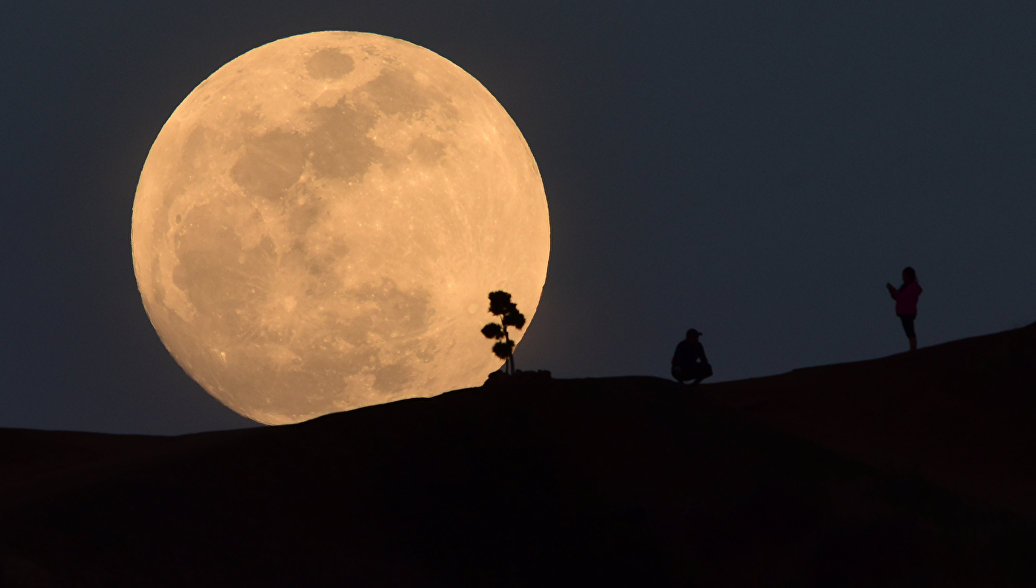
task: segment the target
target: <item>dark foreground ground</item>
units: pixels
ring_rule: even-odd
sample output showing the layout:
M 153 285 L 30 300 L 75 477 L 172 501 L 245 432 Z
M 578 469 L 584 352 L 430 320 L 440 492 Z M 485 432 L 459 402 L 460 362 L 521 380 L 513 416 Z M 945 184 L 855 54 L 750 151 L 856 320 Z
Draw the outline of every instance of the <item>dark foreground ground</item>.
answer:
M 332 415 L 298 425 L 170 437 L 147 437 L 0 429 L 0 586 L 471 586 L 621 585 L 640 586 L 1033 586 L 1036 580 L 1036 335 L 1036 326 L 962 341 L 878 360 L 800 370 L 773 377 L 688 388 L 661 379 L 641 377 L 575 380 L 519 378 L 506 383 Z

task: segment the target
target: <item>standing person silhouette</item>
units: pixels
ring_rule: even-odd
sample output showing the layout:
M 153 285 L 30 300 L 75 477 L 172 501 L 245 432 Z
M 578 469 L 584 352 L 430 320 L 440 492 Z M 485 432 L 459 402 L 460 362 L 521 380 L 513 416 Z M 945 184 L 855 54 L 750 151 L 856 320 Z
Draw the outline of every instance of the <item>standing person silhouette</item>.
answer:
M 895 310 L 902 323 L 903 328 L 908 338 L 911 352 L 917 349 L 917 340 L 914 323 L 917 313 L 917 307 L 918 299 L 923 290 L 917 281 L 915 269 L 908 266 L 902 272 L 903 283 L 898 289 L 888 282 L 886 286 L 892 298 L 896 301 Z
M 691 379 L 691 385 L 697 385 L 704 379 L 712 375 L 713 371 L 705 355 L 703 346 L 698 339 L 703 334 L 692 327 L 686 333 L 686 338 L 678 343 L 671 361 L 671 374 L 678 381 L 682 383 Z

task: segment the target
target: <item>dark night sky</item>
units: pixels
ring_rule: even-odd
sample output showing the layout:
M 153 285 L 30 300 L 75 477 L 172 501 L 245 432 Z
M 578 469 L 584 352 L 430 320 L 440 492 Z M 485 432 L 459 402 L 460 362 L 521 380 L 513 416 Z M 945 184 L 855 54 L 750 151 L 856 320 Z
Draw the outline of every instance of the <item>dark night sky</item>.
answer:
M 699 327 L 719 381 L 774 374 L 799 367 L 885 356 L 907 346 L 884 286 L 913 264 L 924 287 L 917 326 L 922 346 L 1021 326 L 1036 320 L 1036 34 L 1036 2 L 1023 1 L 733 2 L 347 2 L 24 2 L 5 9 L 0 28 L 3 134 L 2 366 L 0 373 L 0 426 L 168 434 L 250 426 L 195 385 L 165 351 L 144 313 L 133 275 L 129 238 L 131 209 L 139 172 L 159 129 L 181 100 L 210 73 L 250 48 L 293 34 L 334 29 L 381 33 L 420 44 L 452 60 L 482 82 L 506 108 L 524 134 L 540 167 L 550 206 L 552 233 L 550 268 L 540 307 L 516 356 L 519 369 L 550 369 L 556 377 L 667 375 L 669 355 L 687 327 Z

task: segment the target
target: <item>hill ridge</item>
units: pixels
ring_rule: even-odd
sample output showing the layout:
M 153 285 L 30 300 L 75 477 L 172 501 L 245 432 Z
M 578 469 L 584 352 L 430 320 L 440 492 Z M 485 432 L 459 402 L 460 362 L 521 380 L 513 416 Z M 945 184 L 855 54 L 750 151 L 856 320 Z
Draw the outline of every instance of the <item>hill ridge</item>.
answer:
M 552 585 L 576 582 L 636 582 L 647 585 L 834 585 L 852 578 L 856 585 L 1028 585 L 1036 578 L 1027 552 L 1010 546 L 1036 542 L 1036 519 L 1031 510 L 1033 432 L 1027 414 L 1036 324 L 1022 329 L 950 343 L 864 365 L 821 366 L 760 379 L 688 387 L 653 376 L 565 379 L 530 378 L 334 414 L 295 425 L 157 437 L 1 429 L 0 486 L 0 584 L 37 586 L 208 585 Z M 968 418 L 977 419 L 972 438 L 960 433 Z

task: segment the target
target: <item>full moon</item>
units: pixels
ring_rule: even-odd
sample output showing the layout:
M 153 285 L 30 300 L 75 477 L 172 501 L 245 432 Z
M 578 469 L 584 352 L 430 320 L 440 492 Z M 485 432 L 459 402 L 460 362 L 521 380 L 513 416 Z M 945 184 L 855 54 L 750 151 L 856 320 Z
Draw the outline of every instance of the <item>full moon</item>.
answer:
M 538 168 L 526 141 L 503 107 L 475 78 L 436 53 L 404 41 L 375 34 L 333 31 L 292 36 L 258 47 L 227 63 L 195 88 L 174 111 L 157 136 L 143 167 L 133 205 L 131 240 L 134 269 L 144 307 L 162 342 L 184 370 L 215 398 L 242 415 L 266 424 L 294 423 L 328 413 L 479 385 L 502 364 L 479 329 L 494 318 L 488 313 L 489 291 L 506 290 L 530 320 L 538 305 L 547 270 L 550 235 L 547 203 Z

